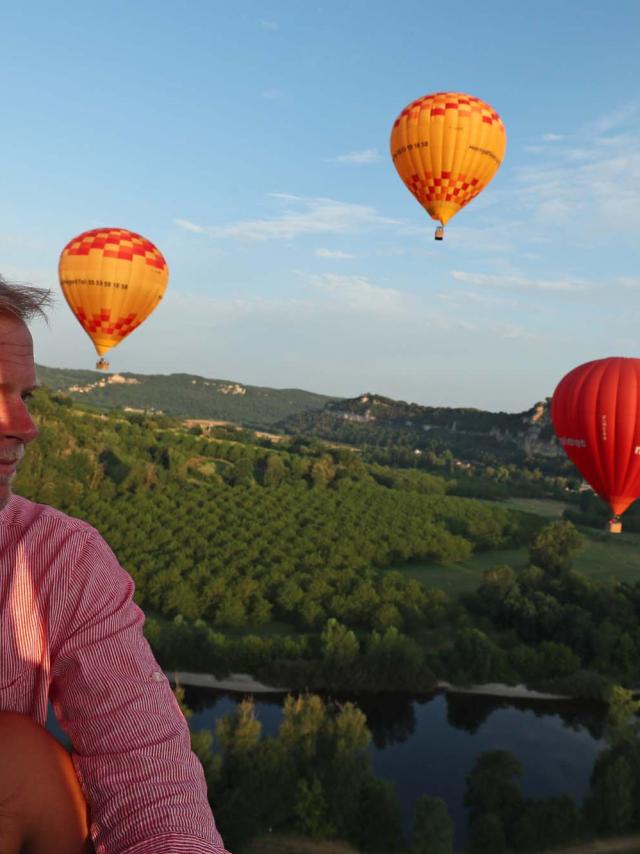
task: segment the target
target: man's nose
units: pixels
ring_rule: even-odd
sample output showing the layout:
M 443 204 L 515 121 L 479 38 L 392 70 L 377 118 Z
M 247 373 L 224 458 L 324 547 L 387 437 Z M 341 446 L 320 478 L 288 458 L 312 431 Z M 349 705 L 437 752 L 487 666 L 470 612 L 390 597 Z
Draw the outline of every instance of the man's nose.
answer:
M 37 437 L 38 433 L 38 428 L 33 419 L 25 402 L 21 400 L 18 403 L 5 409 L 4 413 L 2 413 L 4 417 L 0 417 L 0 431 L 5 437 L 14 438 L 19 440 L 26 445 Z

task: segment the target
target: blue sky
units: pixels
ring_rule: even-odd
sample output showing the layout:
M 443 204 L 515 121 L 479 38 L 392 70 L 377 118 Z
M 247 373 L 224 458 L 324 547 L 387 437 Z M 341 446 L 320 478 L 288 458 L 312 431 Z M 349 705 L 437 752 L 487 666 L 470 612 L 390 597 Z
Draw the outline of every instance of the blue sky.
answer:
M 296 387 L 349 397 L 368 391 L 425 404 L 520 410 L 549 394 L 566 371 L 586 360 L 612 355 L 640 356 L 640 95 L 640 3 L 634 2 L 443 3 L 409 0 L 398 6 L 380 0 L 329 2 L 170 2 L 98 3 L 15 4 L 3 8 L 0 72 L 4 121 L 0 142 L 0 270 L 6 277 L 54 288 L 59 297 L 48 328 L 35 327 L 37 360 L 50 366 L 94 367 L 93 345 L 67 309 L 56 280 L 61 247 L 80 230 L 105 225 L 131 228 L 157 243 L 172 272 L 166 297 L 146 323 L 111 353 L 112 369 L 152 373 L 185 372 L 274 387 Z M 403 186 L 388 156 L 389 132 L 397 113 L 415 97 L 441 90 L 468 92 L 489 102 L 503 117 L 508 138 L 505 162 L 486 191 L 452 220 L 443 243 L 433 242 L 433 223 Z

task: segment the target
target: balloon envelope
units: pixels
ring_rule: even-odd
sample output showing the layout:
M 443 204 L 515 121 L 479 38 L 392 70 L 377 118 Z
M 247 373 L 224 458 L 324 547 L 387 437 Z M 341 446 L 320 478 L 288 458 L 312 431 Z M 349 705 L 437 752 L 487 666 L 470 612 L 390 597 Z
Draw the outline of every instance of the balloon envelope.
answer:
M 138 327 L 156 307 L 166 288 L 168 277 L 168 267 L 162 254 L 150 241 L 132 231 L 118 228 L 101 228 L 84 232 L 71 240 L 62 251 L 59 263 L 59 275 L 62 291 L 71 309 L 93 342 L 98 354 L 102 356 Z
M 502 161 L 506 146 L 506 131 L 498 114 L 490 105 L 473 96 L 461 93 L 444 92 L 427 95 L 412 102 L 400 113 L 392 128 L 390 144 L 393 162 L 403 182 L 432 218 L 443 225 L 463 207 L 475 198 L 494 176 Z
M 610 506 L 616 515 L 622 514 L 640 494 L 640 359 L 612 357 L 586 363 L 575 368 L 560 381 L 553 395 L 551 416 L 558 439 L 567 454 L 586 480 Z

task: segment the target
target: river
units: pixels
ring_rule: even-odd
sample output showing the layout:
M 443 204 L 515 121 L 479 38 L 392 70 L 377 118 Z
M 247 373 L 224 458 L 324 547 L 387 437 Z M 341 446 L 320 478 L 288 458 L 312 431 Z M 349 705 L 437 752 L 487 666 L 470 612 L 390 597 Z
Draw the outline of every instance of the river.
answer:
M 580 804 L 589 789 L 589 780 L 594 761 L 604 744 L 602 738 L 605 710 L 603 706 L 575 701 L 534 701 L 448 693 L 441 693 L 425 697 L 364 695 L 352 698 L 365 713 L 372 736 L 370 752 L 375 775 L 394 782 L 402 805 L 405 827 L 409 828 L 416 799 L 424 792 L 443 798 L 456 825 L 456 850 L 464 850 L 467 837 L 467 818 L 464 800 L 465 779 L 479 754 L 489 750 L 502 749 L 511 751 L 524 767 L 521 785 L 524 796 L 539 797 L 569 794 Z M 200 688 L 185 687 L 185 700 L 194 711 L 190 724 L 192 729 L 213 728 L 219 718 L 232 712 L 241 695 Z M 262 724 L 264 735 L 276 735 L 281 718 L 282 696 L 259 695 L 255 699 L 256 715 Z

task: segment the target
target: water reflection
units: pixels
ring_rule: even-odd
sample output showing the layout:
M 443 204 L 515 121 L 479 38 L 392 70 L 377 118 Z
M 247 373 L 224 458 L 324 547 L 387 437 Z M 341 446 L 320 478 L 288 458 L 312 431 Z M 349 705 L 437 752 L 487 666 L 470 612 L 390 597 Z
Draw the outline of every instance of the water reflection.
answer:
M 457 693 L 447 694 L 447 720 L 450 725 L 458 729 L 462 729 L 471 734 L 475 734 L 494 712 L 501 709 L 510 709 L 529 710 L 538 718 L 553 716 L 561 719 L 565 726 L 575 731 L 586 729 L 593 738 L 599 740 L 603 737 L 604 722 L 606 715 L 606 706 L 602 703 L 569 700 L 559 701 L 515 699 Z
M 414 698 L 410 697 L 363 695 L 354 700 L 366 716 L 368 727 L 371 731 L 373 744 L 378 750 L 382 750 L 393 744 L 405 742 L 414 735 L 416 726 L 416 719 L 414 707 Z
M 518 700 L 462 694 L 420 696 L 364 694 L 350 697 L 340 696 L 339 701 L 352 700 L 365 712 L 372 737 L 370 752 L 374 774 L 394 783 L 403 809 L 405 829 L 410 829 L 415 801 L 423 793 L 440 797 L 445 801 L 456 826 L 456 848 L 463 849 L 467 838 L 467 816 L 464 800 L 466 779 L 480 753 L 498 749 L 511 751 L 523 766 L 522 791 L 524 796 L 538 798 L 568 794 L 580 805 L 588 791 L 593 763 L 601 749 L 606 707 L 595 703 Z M 185 699 L 194 712 L 191 722 L 192 729 L 215 729 L 216 720 L 232 711 L 242 697 L 203 689 L 185 688 Z M 264 736 L 276 736 L 282 716 L 282 695 L 256 695 L 255 708 Z

